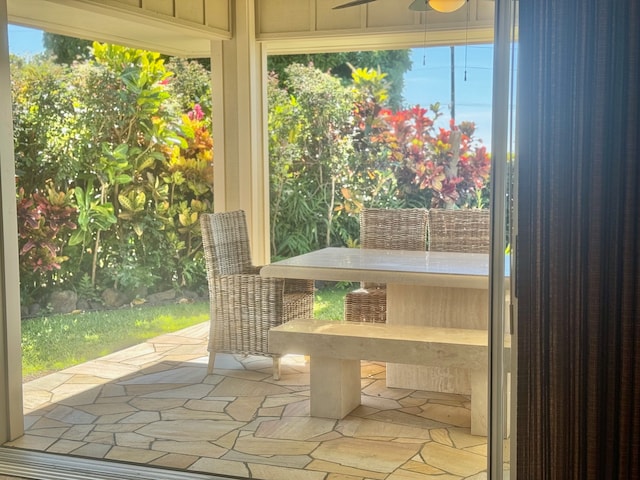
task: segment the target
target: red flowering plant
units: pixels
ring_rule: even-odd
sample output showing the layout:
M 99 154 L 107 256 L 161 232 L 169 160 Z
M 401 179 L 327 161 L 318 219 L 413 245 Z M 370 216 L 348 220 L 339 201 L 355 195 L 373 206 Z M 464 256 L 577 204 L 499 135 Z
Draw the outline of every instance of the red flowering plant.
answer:
M 489 176 L 490 168 L 490 158 L 485 149 L 473 136 L 475 125 L 468 121 L 456 126 L 453 119 L 450 123 L 450 129 L 440 128 L 436 131 L 435 124 L 440 115 L 437 104 L 431 106 L 431 110 L 418 106 L 396 112 L 381 110 L 379 116 L 385 126 L 376 134 L 372 136 L 372 142 L 382 146 L 380 151 L 386 158 L 396 177 L 399 192 L 409 206 L 421 206 L 429 208 L 462 207 L 478 207 Z

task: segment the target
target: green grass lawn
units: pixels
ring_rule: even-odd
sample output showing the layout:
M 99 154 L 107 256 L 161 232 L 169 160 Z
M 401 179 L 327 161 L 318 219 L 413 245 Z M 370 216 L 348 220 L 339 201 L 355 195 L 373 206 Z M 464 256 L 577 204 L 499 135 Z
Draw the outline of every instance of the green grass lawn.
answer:
M 23 377 L 25 381 L 103 356 L 163 334 L 179 330 L 209 320 L 209 302 L 199 302 L 188 304 L 176 304 L 156 306 L 61 315 L 51 315 L 23 320 L 22 325 L 22 365 Z M 317 291 L 315 301 L 314 316 L 318 318 L 338 320 L 342 319 L 344 294 L 350 289 L 346 287 L 333 287 Z

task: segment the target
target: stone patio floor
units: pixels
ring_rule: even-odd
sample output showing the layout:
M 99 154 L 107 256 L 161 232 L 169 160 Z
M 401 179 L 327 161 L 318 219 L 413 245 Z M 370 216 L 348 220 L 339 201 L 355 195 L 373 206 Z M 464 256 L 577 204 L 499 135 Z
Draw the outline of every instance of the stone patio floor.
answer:
M 303 356 L 283 357 L 281 381 L 273 381 L 271 358 L 218 354 L 213 376 L 206 373 L 208 324 L 203 323 L 24 384 L 25 435 L 6 446 L 85 457 L 107 459 L 199 472 L 272 480 L 423 480 L 486 479 L 486 438 L 470 435 L 469 396 L 390 388 L 385 385 L 385 367 L 383 363 L 362 362 L 362 405 L 342 420 L 309 418 L 309 368 Z

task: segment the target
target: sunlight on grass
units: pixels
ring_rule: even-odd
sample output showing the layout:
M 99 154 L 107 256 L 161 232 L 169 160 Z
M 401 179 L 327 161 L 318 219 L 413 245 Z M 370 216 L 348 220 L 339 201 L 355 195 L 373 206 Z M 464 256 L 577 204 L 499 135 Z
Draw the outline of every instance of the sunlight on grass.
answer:
M 176 331 L 209 320 L 209 302 L 199 302 L 190 304 L 178 304 L 60 315 L 53 315 L 23 320 L 22 325 L 22 353 L 23 375 L 25 381 L 100 357 L 140 343 L 157 336 Z M 315 296 L 314 318 L 341 320 L 343 316 L 344 295 L 352 289 L 353 285 L 340 285 L 318 290 Z

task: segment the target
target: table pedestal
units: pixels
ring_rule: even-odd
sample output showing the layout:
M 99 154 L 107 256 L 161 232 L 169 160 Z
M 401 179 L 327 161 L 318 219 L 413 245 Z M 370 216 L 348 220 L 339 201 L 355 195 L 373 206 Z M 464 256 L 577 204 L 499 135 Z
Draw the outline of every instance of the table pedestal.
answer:
M 488 295 L 486 289 L 459 288 L 410 285 L 387 284 L 387 324 L 416 325 L 488 330 Z M 471 395 L 471 380 L 470 369 L 419 366 L 388 363 L 387 368 L 387 386 L 392 387 Z M 487 362 L 474 368 L 486 372 Z

